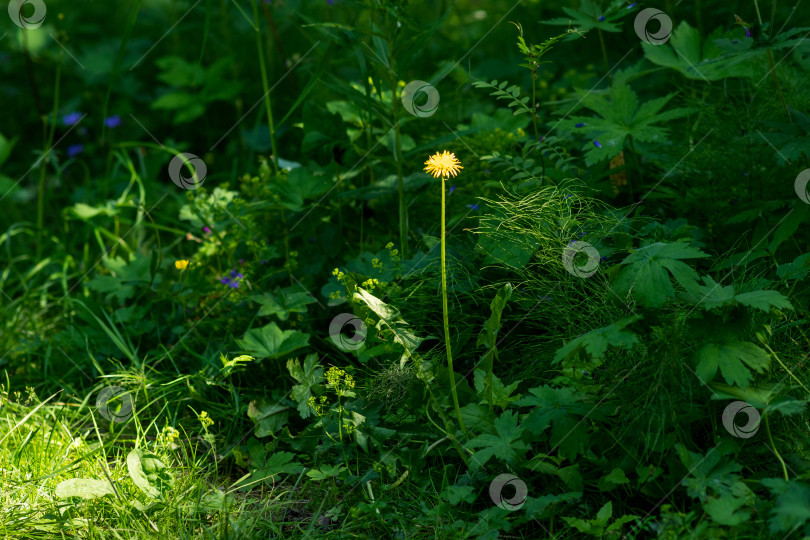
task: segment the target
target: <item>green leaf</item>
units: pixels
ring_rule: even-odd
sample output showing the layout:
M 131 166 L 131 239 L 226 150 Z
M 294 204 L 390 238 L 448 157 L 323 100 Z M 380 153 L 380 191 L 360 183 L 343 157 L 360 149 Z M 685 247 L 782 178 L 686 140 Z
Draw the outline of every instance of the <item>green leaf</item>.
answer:
M 753 67 L 757 62 L 757 57 L 761 57 L 765 54 L 763 48 L 728 52 L 721 49 L 714 41 L 721 38 L 734 36 L 720 28 L 714 31 L 705 41 L 704 51 L 701 51 L 701 37 L 697 29 L 690 26 L 686 21 L 682 21 L 673 31 L 667 44 L 655 45 L 645 42 L 641 44 L 647 59 L 655 64 L 675 69 L 690 79 L 709 81 L 714 81 L 729 77 L 753 77 Z
M 409 357 L 417 349 L 424 339 L 416 336 L 410 329 L 408 323 L 401 318 L 399 310 L 385 303 L 361 287 L 356 287 L 356 291 L 353 295 L 353 298 L 362 302 L 368 306 L 380 319 L 379 328 L 382 323 L 391 330 L 394 336 L 394 341 L 401 344 L 405 350 L 405 355 Z
M 515 381 L 506 387 L 499 378 L 493 374 L 491 384 L 486 384 L 487 373 L 481 369 L 476 369 L 474 373 L 474 383 L 477 395 L 484 403 L 490 403 L 503 409 L 507 408 L 509 404 L 520 399 L 521 395 L 511 396 L 512 392 L 516 389 L 522 380 Z M 489 389 L 491 389 L 491 398 L 490 395 Z
M 127 466 L 129 474 L 135 485 L 148 496 L 152 498 L 157 498 L 169 488 L 173 485 L 173 479 L 166 466 L 157 456 L 144 450 L 138 449 L 134 449 L 127 455 Z
M 93 499 L 108 495 L 115 495 L 115 491 L 109 481 L 105 480 L 77 478 L 61 481 L 55 488 L 55 494 L 58 498 L 79 497 L 85 499 Z
M 614 291 L 622 298 L 631 290 L 645 307 L 661 307 L 667 298 L 673 298 L 675 292 L 668 275 L 667 270 L 686 290 L 693 290 L 697 285 L 698 274 L 681 260 L 685 259 L 709 257 L 699 249 L 682 242 L 668 243 L 657 242 L 643 247 L 633 252 L 622 261 L 623 266 L 613 282 Z
M 553 363 L 558 363 L 565 358 L 568 358 L 582 350 L 594 358 L 603 358 L 608 346 L 622 347 L 630 350 L 634 344 L 638 343 L 638 339 L 635 333 L 623 329 L 629 325 L 641 319 L 642 315 L 631 315 L 606 327 L 595 329 L 567 343 L 555 353 Z
M 728 384 L 735 384 L 744 389 L 748 387 L 753 377 L 751 372 L 746 365 L 758 372 L 764 372 L 770 366 L 770 358 L 768 353 L 753 343 L 740 341 L 733 341 L 722 343 L 706 343 L 696 353 L 698 364 L 696 368 L 696 373 L 702 381 L 707 383 L 713 379 L 718 368 Z
M 298 403 L 298 410 L 302 418 L 305 419 L 312 415 L 312 410 L 308 403 L 309 398 L 314 395 L 312 390 L 320 386 L 324 379 L 323 376 L 324 370 L 322 366 L 318 364 L 318 356 L 315 354 L 310 354 L 305 358 L 303 367 L 297 358 L 288 360 L 286 366 L 291 375 L 299 384 L 293 386 L 291 393 L 292 398 Z
M 277 286 L 273 293 L 264 293 L 253 296 L 253 300 L 262 305 L 257 316 L 265 316 L 276 315 L 282 321 L 286 321 L 291 313 L 306 313 L 308 304 L 315 303 L 317 300 L 306 291 L 302 290 L 300 286 L 294 286 L 283 288 Z
M 278 403 L 272 403 L 263 398 L 262 399 L 250 401 L 247 414 L 254 424 L 254 435 L 259 438 L 274 434 L 282 429 L 287 423 L 289 416 L 289 407 Z
M 272 359 L 284 356 L 304 347 L 308 346 L 309 336 L 296 330 L 282 330 L 273 322 L 263 327 L 250 330 L 245 333 L 244 338 L 235 340 L 240 348 L 259 359 L 264 358 Z
M 483 448 L 472 455 L 472 467 L 476 469 L 484 465 L 493 455 L 510 464 L 530 448 L 520 440 L 523 430 L 518 425 L 518 415 L 512 411 L 506 411 L 499 418 L 495 420 L 494 424 L 497 435 L 483 434 L 476 437 L 466 444 L 465 448 Z
M 317 469 L 307 471 L 306 475 L 314 481 L 321 481 L 329 478 L 333 478 L 339 476 L 344 471 L 348 469 L 344 466 L 340 465 L 324 465 Z

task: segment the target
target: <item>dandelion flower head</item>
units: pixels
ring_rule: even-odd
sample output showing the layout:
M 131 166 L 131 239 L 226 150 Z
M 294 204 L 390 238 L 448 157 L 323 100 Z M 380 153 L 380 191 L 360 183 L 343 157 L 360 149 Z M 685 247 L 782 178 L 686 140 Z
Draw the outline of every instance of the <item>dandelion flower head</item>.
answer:
M 460 169 L 463 169 L 455 155 L 445 150 L 443 153 L 437 153 L 429 157 L 425 164 L 424 170 L 431 174 L 436 178 L 440 176 L 446 178 L 449 176 L 456 176 Z

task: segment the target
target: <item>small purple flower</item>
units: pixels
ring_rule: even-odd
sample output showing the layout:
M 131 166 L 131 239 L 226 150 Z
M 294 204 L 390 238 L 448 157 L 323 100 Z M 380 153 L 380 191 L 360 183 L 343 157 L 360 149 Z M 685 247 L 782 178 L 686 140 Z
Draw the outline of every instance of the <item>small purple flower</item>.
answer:
M 83 145 L 79 144 L 75 144 L 68 147 L 66 152 L 68 158 L 72 158 L 83 152 Z
M 230 275 L 232 277 L 224 277 L 220 279 L 220 282 L 227 285 L 232 288 L 238 288 L 244 276 L 240 273 L 235 270 L 231 270 Z
M 451 194 L 455 191 L 456 187 L 455 185 L 452 185 L 449 190 L 449 194 Z
M 600 16 L 598 20 L 600 21 L 600 22 L 605 20 L 605 17 L 604 16 Z
M 603 261 L 605 261 L 607 258 L 607 256 L 602 256 L 601 259 Z
M 744 27 L 746 33 L 746 37 L 752 38 L 752 33 L 750 31 L 747 27 Z
M 267 260 L 261 260 L 261 262 L 260 260 L 261 264 L 266 264 L 267 262 Z
M 78 112 L 74 112 L 64 116 L 62 119 L 64 125 L 69 126 L 75 125 L 82 117 L 82 113 Z
M 581 237 L 585 235 L 584 234 L 586 233 L 582 232 L 577 236 Z
M 105 124 L 107 128 L 113 129 L 121 125 L 122 123 L 121 119 L 119 115 L 114 115 L 110 117 L 105 119 Z
M 598 140 L 594 140 L 593 143 L 596 147 L 601 149 L 602 147 L 601 142 L 600 144 Z
M 538 139 L 538 143 L 542 143 L 544 139 L 544 137 L 539 137 Z
M 637 3 L 633 3 L 629 5 L 626 9 L 631 9 L 637 5 Z
M 583 375 L 587 375 L 590 373 L 587 371 L 583 371 Z
M 479 204 L 477 204 L 469 205 L 469 204 L 465 206 L 469 208 L 470 208 L 474 211 L 477 211 L 479 208 Z
M 244 264 L 245 260 L 244 262 L 244 259 L 239 259 L 239 264 Z
M 573 195 L 568 194 L 563 197 L 565 198 L 571 198 L 572 196 Z
M 203 229 L 204 233 L 209 234 L 211 233 L 211 229 L 207 226 L 204 226 Z
M 580 128 L 585 126 L 587 124 L 583 122 L 580 123 L 578 123 L 574 126 L 577 128 Z

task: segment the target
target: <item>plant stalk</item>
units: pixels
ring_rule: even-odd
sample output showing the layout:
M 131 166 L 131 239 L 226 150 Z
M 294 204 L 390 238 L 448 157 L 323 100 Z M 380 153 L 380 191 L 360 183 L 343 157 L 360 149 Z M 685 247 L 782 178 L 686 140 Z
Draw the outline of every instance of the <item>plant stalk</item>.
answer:
M 448 366 L 448 377 L 451 387 L 451 392 L 453 401 L 460 427 L 463 433 L 466 433 L 466 428 L 461 413 L 457 394 L 451 349 L 447 294 L 446 271 L 445 206 L 445 176 L 442 174 L 441 187 L 442 192 L 441 209 L 441 266 L 442 288 L 443 320 Z

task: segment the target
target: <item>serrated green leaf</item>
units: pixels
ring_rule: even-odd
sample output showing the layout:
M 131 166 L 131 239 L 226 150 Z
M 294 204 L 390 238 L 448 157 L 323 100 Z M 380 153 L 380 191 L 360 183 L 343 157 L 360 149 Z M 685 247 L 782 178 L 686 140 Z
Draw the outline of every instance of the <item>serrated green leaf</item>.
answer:
M 711 381 L 719 368 L 725 381 L 729 384 L 735 384 L 744 389 L 748 387 L 753 378 L 751 371 L 745 367 L 750 366 L 756 372 L 764 372 L 770 366 L 770 358 L 768 353 L 753 343 L 740 341 L 721 343 L 706 343 L 697 351 L 696 356 L 698 362 L 695 373 L 705 382 Z

